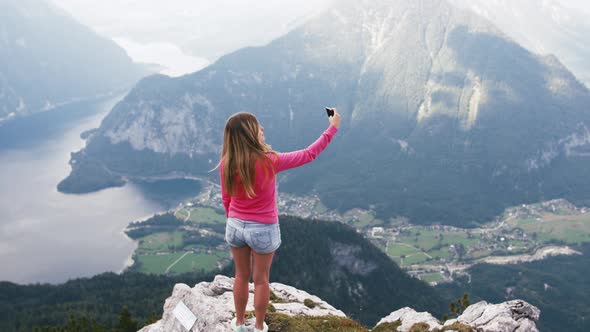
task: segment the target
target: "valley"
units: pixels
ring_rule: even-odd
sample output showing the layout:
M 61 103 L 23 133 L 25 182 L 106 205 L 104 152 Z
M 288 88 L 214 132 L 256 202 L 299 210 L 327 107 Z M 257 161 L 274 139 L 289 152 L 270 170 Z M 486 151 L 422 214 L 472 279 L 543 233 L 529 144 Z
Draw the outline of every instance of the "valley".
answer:
M 476 263 L 510 264 L 544 259 L 549 256 L 581 254 L 574 247 L 590 242 L 590 209 L 576 206 L 561 199 L 532 204 L 525 204 L 509 208 L 493 220 L 476 228 L 462 228 L 445 225 L 433 225 L 427 226 L 412 224 L 407 218 L 399 217 L 382 220 L 375 217 L 375 212 L 370 210 L 354 209 L 341 214 L 325 207 L 317 195 L 302 196 L 280 193 L 278 202 L 280 214 L 322 220 L 340 222 L 352 226 L 383 251 L 410 275 L 434 285 L 452 281 L 461 276 L 470 277 L 467 270 Z M 164 221 L 151 218 L 144 222 L 132 223 L 126 233 L 139 242 L 134 255 L 134 263 L 130 269 L 147 273 L 164 274 L 175 274 L 192 271 L 220 269 L 232 260 L 224 240 L 225 220 L 218 184 L 204 183 L 201 193 L 193 199 L 185 202 L 167 212 L 167 217 Z

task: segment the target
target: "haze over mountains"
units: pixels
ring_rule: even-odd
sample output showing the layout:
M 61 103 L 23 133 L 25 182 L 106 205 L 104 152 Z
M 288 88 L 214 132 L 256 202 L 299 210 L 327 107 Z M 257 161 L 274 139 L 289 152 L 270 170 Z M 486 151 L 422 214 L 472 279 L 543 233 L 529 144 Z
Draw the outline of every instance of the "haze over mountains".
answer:
M 312 142 L 326 125 L 322 109 L 326 104 L 338 107 L 345 120 L 338 138 L 313 167 L 292 172 L 281 181 L 282 189 L 299 193 L 317 192 L 328 206 L 343 209 L 372 206 L 384 216 L 406 216 L 416 223 L 438 222 L 467 225 L 484 221 L 510 205 L 561 196 L 579 203 L 588 199 L 588 129 L 590 93 L 554 56 L 539 56 L 518 45 L 481 17 L 437 0 L 408 1 L 343 1 L 284 36 L 263 47 L 246 48 L 222 57 L 216 63 L 194 74 L 172 79 L 162 76 L 153 76 L 143 80 L 112 111 L 93 134 L 86 148 L 73 156 L 74 174 L 60 185 L 60 190 L 78 192 L 100 189 L 106 184 L 84 182 L 96 168 L 107 175 L 107 182 L 120 183 L 119 176 L 148 176 L 170 174 L 207 175 L 218 158 L 222 128 L 228 116 L 239 111 L 253 111 L 264 125 L 268 141 L 279 151 L 301 148 Z
M 281 175 L 280 190 L 302 194 L 317 193 L 328 207 L 343 210 L 359 207 L 375 209 L 383 219 L 402 215 L 414 223 L 439 223 L 470 226 L 489 220 L 508 206 L 560 197 L 582 204 L 590 203 L 590 150 L 589 113 L 590 91 L 554 56 L 530 51 L 492 21 L 441 0 L 345 0 L 265 46 L 245 48 L 226 55 L 205 69 L 176 79 L 157 74 L 141 80 L 96 129 L 83 133 L 89 144 L 71 156 L 72 174 L 57 186 L 61 192 L 81 193 L 119 185 L 135 177 L 196 176 L 217 181 L 217 172 L 209 173 L 219 158 L 223 127 L 228 116 L 239 111 L 253 111 L 265 127 L 267 140 L 279 151 L 304 148 L 328 126 L 323 106 L 337 106 L 345 119 L 337 137 L 314 164 Z M 48 5 L 50 15 L 37 5 L 41 2 L 9 0 L 0 4 L 0 17 L 9 19 L 8 31 L 0 20 L 0 55 L 0 78 L 0 114 L 44 110 L 71 99 L 105 93 L 132 83 L 139 77 L 137 68 L 120 48 L 67 18 Z M 355 231 L 337 223 L 316 223 L 286 217 L 285 230 L 299 235 L 285 237 L 283 256 L 277 255 L 276 278 L 318 294 L 366 321 L 374 321 L 387 306 L 409 305 L 445 311 L 443 301 L 434 289 L 409 277 Z M 74 281 L 61 286 L 38 285 L 22 286 L 0 282 L 7 290 L 28 295 L 4 299 L 4 323 L 13 327 L 16 320 L 60 324 L 72 308 L 83 315 L 89 311 L 106 321 L 115 322 L 121 305 L 131 302 L 145 319 L 154 307 L 162 308 L 156 294 L 175 280 L 125 274 Z M 508 288 L 521 287 L 522 294 L 540 302 L 552 325 L 558 331 L 565 316 L 572 327 L 584 330 L 586 306 L 581 292 L 575 292 L 584 280 L 568 283 L 567 274 L 588 270 L 583 258 L 558 258 L 535 265 L 532 279 L 525 269 L 474 269 L 473 277 L 489 276 L 489 282 L 469 283 L 475 296 L 508 296 Z M 12 29 L 34 21 L 36 26 L 10 35 Z M 94 293 L 121 288 L 123 284 L 135 286 L 97 297 Z M 56 304 L 54 295 L 65 291 L 71 296 Z M 52 303 L 51 313 L 40 314 L 45 301 Z M 35 27 L 46 18 L 52 22 L 42 31 Z M 79 47 L 91 39 L 101 47 Z M 470 286 L 460 283 L 452 297 Z M 52 63 L 39 58 L 55 52 Z M 306 239 L 313 245 L 301 246 L 300 239 Z M 563 278 L 554 277 L 569 267 Z M 65 18 L 71 25 L 60 27 Z M 143 277 L 144 282 L 128 282 Z
M 254 4 L 238 0 L 220 0 L 215 2 L 184 0 L 176 0 L 173 5 L 168 6 L 157 0 L 149 0 L 141 1 L 141 5 L 133 1 L 104 0 L 99 2 L 91 0 L 51 0 L 58 6 L 69 12 L 80 21 L 91 27 L 101 35 L 109 37 L 126 50 L 130 57 L 137 62 L 158 64 L 157 72 L 171 76 L 178 76 L 199 70 L 213 62 L 223 55 L 246 46 L 263 45 L 285 33 L 304 21 L 305 17 L 319 10 L 332 0 L 299 1 L 295 0 L 283 0 L 259 1 Z
M 77 22 L 62 10 L 43 0 L 2 0 L 0 4 L 0 123 L 5 119 L 20 115 L 49 110 L 60 104 L 77 99 L 91 97 L 132 86 L 137 80 L 149 73 L 146 69 L 132 62 L 123 49 L 110 40 L 99 36 L 90 29 Z
M 463 0 L 450 0 L 453 4 L 470 9 L 491 21 L 520 44 L 532 51 L 541 54 L 554 54 L 582 81 L 590 87 L 590 49 L 588 45 L 590 41 L 590 12 L 576 8 L 575 2 L 564 0 L 522 0 L 518 1 L 498 0 L 475 0 L 471 1 Z

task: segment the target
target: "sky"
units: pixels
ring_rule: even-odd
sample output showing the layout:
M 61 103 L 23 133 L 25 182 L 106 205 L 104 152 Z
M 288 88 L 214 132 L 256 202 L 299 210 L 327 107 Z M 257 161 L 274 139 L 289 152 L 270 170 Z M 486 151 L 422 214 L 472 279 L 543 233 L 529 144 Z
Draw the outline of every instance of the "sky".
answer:
M 575 8 L 580 9 L 584 11 L 589 14 L 590 14 L 590 1 L 586 0 L 559 0 L 560 3 L 571 8 Z
M 263 45 L 287 32 L 300 21 L 328 6 L 333 0 L 316 0 L 312 1 L 292 0 L 261 0 L 255 1 L 233 0 L 167 0 L 51 0 L 54 4 L 63 9 L 80 22 L 90 27 L 100 35 L 112 39 L 127 51 L 130 57 L 136 62 L 155 63 L 163 67 L 162 73 L 172 76 L 176 76 L 196 71 L 216 60 L 219 56 L 246 46 Z
M 82 0 L 50 0 L 83 24 L 89 26 L 101 35 L 112 39 L 125 49 L 133 61 L 158 64 L 162 67 L 161 72 L 171 76 L 177 76 L 196 71 L 210 64 L 220 56 L 246 46 L 263 45 L 289 31 L 293 26 L 339 0 L 260 0 L 254 1 L 234 0 Z M 590 0 L 555 0 L 563 5 L 582 10 L 590 14 Z M 554 0 L 537 0 L 541 2 Z

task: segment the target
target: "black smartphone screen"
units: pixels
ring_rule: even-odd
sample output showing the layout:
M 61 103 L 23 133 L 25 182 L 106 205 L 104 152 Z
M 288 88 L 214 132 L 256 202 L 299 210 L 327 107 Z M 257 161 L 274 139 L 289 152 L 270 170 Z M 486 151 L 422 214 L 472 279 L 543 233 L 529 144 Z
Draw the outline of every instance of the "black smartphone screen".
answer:
M 330 108 L 327 107 L 325 108 L 327 113 L 328 117 L 330 117 L 334 115 L 334 110 Z

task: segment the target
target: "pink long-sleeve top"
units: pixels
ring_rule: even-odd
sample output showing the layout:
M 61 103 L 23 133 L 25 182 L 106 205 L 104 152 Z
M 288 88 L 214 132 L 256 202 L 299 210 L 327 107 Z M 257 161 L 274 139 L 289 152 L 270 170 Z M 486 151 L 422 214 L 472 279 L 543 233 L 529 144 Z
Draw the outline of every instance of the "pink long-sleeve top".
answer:
M 314 143 L 304 149 L 296 151 L 284 153 L 277 153 L 277 156 L 269 155 L 274 164 L 275 174 L 270 169 L 265 177 L 264 170 L 258 161 L 255 166 L 254 190 L 256 195 L 252 198 L 248 198 L 243 187 L 239 183 L 235 194 L 231 196 L 226 193 L 224 189 L 223 178 L 223 167 L 220 167 L 220 180 L 223 204 L 226 212 L 226 216 L 244 220 L 270 224 L 278 222 L 278 209 L 276 199 L 276 173 L 292 168 L 303 165 L 312 161 L 324 150 L 338 130 L 338 129 L 331 124 Z

